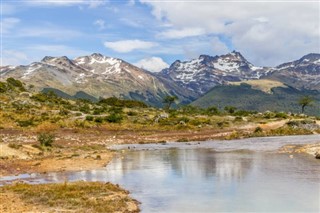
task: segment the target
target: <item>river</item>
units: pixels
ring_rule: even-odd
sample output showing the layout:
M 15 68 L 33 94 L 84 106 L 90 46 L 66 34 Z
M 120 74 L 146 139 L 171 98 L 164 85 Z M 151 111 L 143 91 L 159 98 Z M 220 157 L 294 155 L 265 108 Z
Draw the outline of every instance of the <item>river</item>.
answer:
M 113 147 L 115 149 L 122 149 L 119 153 L 105 169 L 87 171 L 40 174 L 25 174 L 18 176 L 0 178 L 0 184 L 7 184 L 19 179 L 33 183 L 73 181 L 79 180 L 92 181 L 108 181 L 119 184 L 131 192 L 132 197 L 140 201 L 142 212 L 320 212 L 320 161 L 308 154 L 280 154 L 276 152 L 279 147 L 290 144 L 306 144 L 320 141 L 319 134 L 310 136 L 302 136 L 255 138 L 239 140 L 183 143 L 150 144 L 136 145 L 125 145 Z

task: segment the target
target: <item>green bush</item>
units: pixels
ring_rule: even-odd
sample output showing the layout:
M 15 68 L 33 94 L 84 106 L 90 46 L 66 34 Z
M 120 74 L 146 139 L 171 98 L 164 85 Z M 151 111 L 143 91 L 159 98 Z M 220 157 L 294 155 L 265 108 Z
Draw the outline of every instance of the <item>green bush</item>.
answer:
M 109 97 L 111 98 L 101 99 L 99 102 L 99 104 L 103 105 L 107 105 L 117 107 L 122 107 L 135 108 L 133 107 L 140 108 L 146 108 L 147 106 L 146 104 L 140 101 L 134 100 L 125 100 L 119 99 L 115 97 Z
M 260 127 L 256 127 L 254 131 L 254 133 L 259 133 L 263 132 L 263 129 Z
M 23 85 L 22 82 L 13 78 L 9 78 L 5 81 L 7 81 L 7 85 L 12 88 L 17 88 L 21 91 L 26 91 L 26 90 Z
M 18 126 L 23 127 L 33 126 L 34 124 L 33 120 L 18 120 L 17 122 Z
M 41 132 L 43 133 L 39 133 L 37 138 L 40 143 L 41 146 L 44 147 L 51 147 L 55 139 L 55 136 L 53 134 L 45 132 Z
M 240 116 L 236 116 L 234 121 L 243 121 L 243 118 Z
M 126 115 L 131 116 L 135 116 L 139 114 L 136 112 L 130 111 L 126 113 L 128 114 Z
M 233 106 L 227 106 L 223 109 L 230 114 L 233 114 L 236 110 L 237 108 Z
M 101 117 L 97 117 L 93 120 L 97 123 L 103 123 L 103 118 Z
M 187 117 L 183 117 L 179 118 L 178 122 L 179 120 L 179 124 L 181 122 L 187 123 L 191 120 Z
M 215 115 L 219 114 L 219 111 L 217 107 L 213 106 L 206 109 L 206 114 L 211 115 Z
M 7 84 L 4 82 L 0 82 L 0 93 L 3 93 L 7 91 Z
M 284 118 L 284 119 L 288 117 L 286 113 L 282 112 L 277 112 L 275 115 L 276 118 Z
M 107 122 L 112 123 L 119 123 L 123 120 L 123 116 L 121 114 L 117 114 L 113 113 L 114 114 L 111 114 L 105 118 Z
M 59 111 L 59 115 L 64 116 L 71 114 L 70 113 L 70 111 L 66 109 L 62 109 Z
M 9 142 L 8 147 L 15 149 L 18 149 L 22 147 L 22 145 L 20 144 L 10 143 Z
M 94 119 L 94 117 L 89 115 L 87 116 L 86 116 L 85 120 L 89 121 L 93 121 Z

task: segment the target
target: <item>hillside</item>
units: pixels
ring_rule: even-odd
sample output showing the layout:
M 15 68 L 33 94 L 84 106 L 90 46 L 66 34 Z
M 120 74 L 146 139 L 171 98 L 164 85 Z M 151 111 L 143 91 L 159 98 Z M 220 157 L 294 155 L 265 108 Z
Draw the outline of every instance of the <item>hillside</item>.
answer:
M 243 110 L 249 110 L 262 112 L 267 111 L 283 111 L 296 113 L 300 113 L 301 108 L 298 104 L 298 100 L 302 97 L 307 95 L 313 97 L 315 100 L 313 106 L 307 107 L 305 113 L 307 114 L 319 116 L 320 114 L 320 91 L 302 90 L 298 90 L 292 87 L 273 87 L 270 92 L 264 92 L 260 89 L 256 89 L 251 85 L 247 83 L 242 83 L 239 85 L 224 85 L 215 87 L 202 97 L 193 102 L 191 105 L 196 106 L 203 107 L 216 106 L 220 108 L 224 108 L 226 106 L 233 106 Z
M 65 56 L 59 57 L 46 56 L 39 62 L 35 62 L 25 66 L 9 66 L 1 67 L 0 74 L 4 80 L 11 77 L 18 79 L 31 86 L 34 91 L 51 90 L 61 97 L 76 98 L 83 98 L 95 101 L 101 98 L 114 97 L 142 101 L 152 106 L 163 107 L 163 98 L 168 95 L 178 97 L 177 104 L 186 105 L 194 101 L 200 106 L 203 102 L 203 96 L 211 90 L 222 85 L 238 85 L 244 81 L 252 85 L 252 89 L 257 89 L 267 93 L 272 93 L 271 88 L 276 87 L 290 87 L 301 91 L 314 90 L 320 91 L 320 54 L 308 54 L 297 60 L 285 63 L 275 67 L 259 67 L 252 64 L 239 52 L 234 51 L 228 54 L 217 56 L 201 55 L 197 58 L 189 61 L 176 60 L 170 67 L 158 73 L 153 73 L 137 67 L 123 60 L 105 56 L 97 53 L 87 56 L 78 57 L 72 60 Z M 290 98 L 285 98 L 278 103 L 278 108 L 266 103 L 271 98 L 262 92 L 260 97 L 248 97 L 247 100 L 261 100 L 261 105 L 270 106 L 270 110 L 274 109 L 281 110 L 279 106 L 288 106 L 306 92 L 295 92 L 289 91 Z M 222 103 L 232 103 L 234 99 L 230 98 Z M 218 94 L 225 99 L 229 98 L 228 94 Z M 253 96 L 256 91 L 247 93 Z M 260 107 L 256 109 L 266 109 L 266 107 Z M 292 111 L 294 106 L 287 109 Z M 207 107 L 207 103 L 201 107 Z M 264 102 L 262 97 L 267 98 Z M 253 107 L 248 105 L 249 109 Z
M 61 91 L 71 96 L 77 96 L 79 90 L 97 99 L 99 98 L 116 97 L 143 101 L 153 106 L 161 106 L 163 97 L 169 94 L 179 96 L 181 101 L 185 98 L 189 96 L 184 90 L 170 90 L 158 79 L 150 73 L 132 65 L 120 59 L 113 58 L 104 56 L 100 54 L 95 53 L 91 55 L 79 57 L 72 60 L 65 56 L 61 57 L 51 57 L 47 56 L 43 58 L 41 62 L 35 62 L 29 65 L 13 67 L 11 66 L 1 67 L 1 77 L 5 79 L 12 77 L 20 80 L 29 85 L 33 85 L 33 88 L 38 91 L 48 88 L 57 91 Z M 63 94 L 60 92 L 57 94 Z
M 311 53 L 311 54 L 306 55 L 299 59 L 294 61 L 282 64 L 274 68 L 272 68 L 272 72 L 267 76 L 262 77 L 264 78 L 273 79 L 284 83 L 295 88 L 303 89 L 320 90 L 320 54 Z

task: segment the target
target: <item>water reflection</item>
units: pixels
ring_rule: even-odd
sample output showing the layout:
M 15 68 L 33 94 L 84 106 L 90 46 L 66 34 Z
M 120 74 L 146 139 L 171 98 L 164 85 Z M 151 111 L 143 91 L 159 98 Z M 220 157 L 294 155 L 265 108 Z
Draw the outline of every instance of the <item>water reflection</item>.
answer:
M 319 205 L 320 161 L 306 155 L 295 155 L 291 159 L 288 154 L 280 154 L 264 152 L 254 152 L 245 150 L 225 152 L 216 152 L 211 149 L 196 148 L 194 149 L 177 149 L 128 151 L 117 156 L 105 169 L 77 172 L 23 175 L 15 177 L 7 177 L 0 179 L 0 184 L 8 183 L 15 179 L 22 178 L 33 183 L 46 182 L 56 182 L 81 180 L 92 181 L 109 181 L 119 184 L 130 191 L 135 198 L 142 202 L 141 207 L 143 212 L 239 212 L 244 211 L 257 212 L 261 211 L 268 212 L 319 212 Z
M 108 168 L 111 170 L 118 170 L 122 175 L 126 175 L 127 172 L 131 172 L 138 169 L 153 170 L 154 173 L 156 170 L 165 171 L 172 171 L 175 176 L 180 177 L 184 177 L 186 176 L 199 179 L 208 178 L 215 176 L 220 179 L 226 179 L 230 180 L 241 179 L 250 171 L 253 159 L 252 157 L 246 157 L 252 155 L 252 152 L 241 152 L 240 156 L 238 152 L 229 152 L 226 156 L 226 153 L 221 153 L 208 149 L 191 149 L 187 150 L 175 149 L 170 149 L 168 150 L 140 151 L 133 151 L 122 156 L 114 160 L 114 161 Z
M 142 211 L 147 212 L 201 212 L 224 211 L 275 211 L 279 212 L 286 211 L 319 211 L 319 186 L 320 162 L 312 158 L 298 155 L 291 159 L 287 154 L 259 153 L 247 151 L 218 152 L 208 149 L 169 149 L 167 150 L 141 151 L 132 151 L 114 160 L 108 168 L 111 181 L 119 183 L 131 191 L 136 198 L 142 202 Z

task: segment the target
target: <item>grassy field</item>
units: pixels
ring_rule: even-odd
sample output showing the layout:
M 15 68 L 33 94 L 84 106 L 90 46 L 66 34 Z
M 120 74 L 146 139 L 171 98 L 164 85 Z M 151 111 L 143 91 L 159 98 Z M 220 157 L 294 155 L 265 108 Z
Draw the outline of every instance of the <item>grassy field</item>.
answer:
M 31 211 L 40 212 L 87 212 L 85 213 L 94 212 L 100 213 L 111 212 L 139 212 L 138 202 L 129 197 L 129 193 L 118 186 L 110 183 L 94 182 L 76 182 L 70 183 L 64 182 L 66 183 L 52 184 L 44 184 L 32 185 L 20 183 L 5 186 L 0 188 L 1 196 L 0 212 L 9 212 L 13 211 L 18 212 L 30 212 L 30 206 L 33 206 Z M 17 199 L 13 202 L 16 207 L 12 206 L 7 202 L 12 202 L 12 198 Z M 8 200 L 5 194 L 10 195 L 10 200 Z

